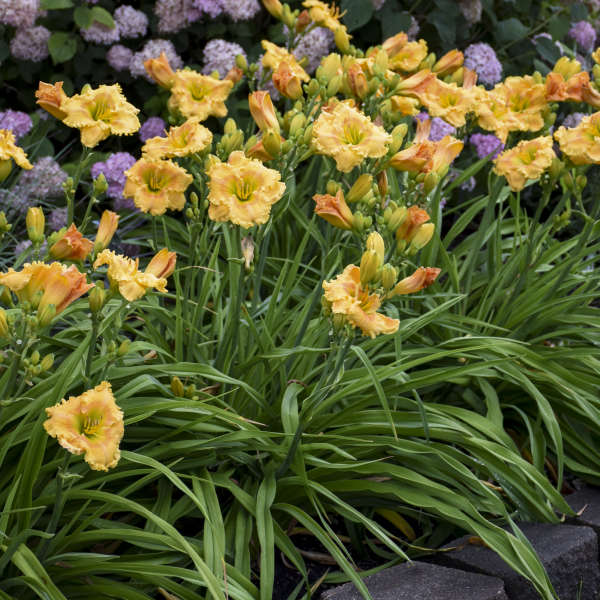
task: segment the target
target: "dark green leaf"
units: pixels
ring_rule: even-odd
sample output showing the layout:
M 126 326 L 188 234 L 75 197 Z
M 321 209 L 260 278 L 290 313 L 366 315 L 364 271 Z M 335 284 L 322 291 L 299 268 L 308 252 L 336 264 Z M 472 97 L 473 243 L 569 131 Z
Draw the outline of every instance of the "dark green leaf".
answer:
M 112 29 L 116 26 L 115 25 L 112 15 L 105 9 L 99 6 L 94 6 L 92 9 L 93 21 L 95 21 Z
M 73 14 L 74 20 L 78 27 L 87 29 L 94 22 L 93 12 L 91 8 L 82 6 L 76 7 Z
M 503 44 L 516 41 L 527 36 L 529 29 L 518 19 L 513 17 L 508 19 L 498 22 L 496 33 L 496 38 L 498 42 Z
M 40 5 L 40 9 L 47 10 L 64 9 L 73 7 L 73 2 L 70 0 L 41 0 Z
M 64 32 L 55 32 L 50 37 L 48 43 L 48 48 L 54 64 L 65 62 L 71 59 L 75 55 L 77 47 L 77 41 L 74 35 Z
M 343 23 L 346 25 L 349 31 L 353 31 L 366 24 L 371 18 L 374 9 L 371 0 L 342 0 L 340 5 L 342 12 L 345 13 L 342 19 Z

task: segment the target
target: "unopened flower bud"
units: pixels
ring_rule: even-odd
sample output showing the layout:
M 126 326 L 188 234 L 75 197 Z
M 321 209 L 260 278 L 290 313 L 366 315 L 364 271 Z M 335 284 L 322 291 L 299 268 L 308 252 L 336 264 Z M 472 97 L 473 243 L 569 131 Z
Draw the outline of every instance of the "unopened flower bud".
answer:
M 102 283 L 97 282 L 94 288 L 90 291 L 88 295 L 88 299 L 90 310 L 93 314 L 99 313 L 102 309 L 106 300 L 106 292 L 104 288 Z
M 581 174 L 576 177 L 575 183 L 579 190 L 583 190 L 586 187 L 587 183 L 587 178 L 585 175 Z
M 592 72 L 594 81 L 596 81 L 600 80 L 600 64 L 595 64 L 593 68 L 592 67 Z
M 29 361 L 30 359 L 31 364 L 36 365 L 39 363 L 40 359 L 40 355 L 39 351 L 35 350 L 31 355 Z
M 360 268 L 360 281 L 361 287 L 366 288 L 371 281 L 375 280 L 378 276 L 378 272 L 381 267 L 381 263 L 378 256 L 377 252 L 373 250 L 366 250 L 361 257 Z
M 427 69 L 431 70 L 436 62 L 436 57 L 435 53 L 431 53 L 420 63 L 419 68 L 420 71 L 426 69 Z
M 559 158 L 555 156 L 552 161 L 551 165 L 548 172 L 553 179 L 558 179 L 564 168 L 564 164 Z
M 246 72 L 248 68 L 248 64 L 246 59 L 244 55 L 240 54 L 237 54 L 235 58 L 235 62 L 236 66 L 242 70 L 244 72 Z
M 52 367 L 54 363 L 54 354 L 52 353 L 48 353 L 50 354 L 45 355 L 41 361 L 40 365 L 42 371 L 47 371 L 52 368 Z
M 378 174 L 377 179 L 377 185 L 379 193 L 383 199 L 386 197 L 388 192 L 388 180 L 386 172 L 383 171 Z
M 294 137 L 302 131 L 306 123 L 306 118 L 304 114 L 298 112 L 292 119 L 290 123 L 289 129 L 289 133 L 290 137 Z
M 258 138 L 256 135 L 252 135 L 246 142 L 244 148 L 245 153 L 247 154 L 250 150 L 252 148 L 259 142 Z
M 359 176 L 347 194 L 346 197 L 347 202 L 356 202 L 362 200 L 370 190 L 373 180 L 371 174 L 364 174 Z
M 0 183 L 4 181 L 9 175 L 12 170 L 12 162 L 10 158 L 4 160 L 0 160 Z
M 11 230 L 12 227 L 8 222 L 5 214 L 4 211 L 0 211 L 0 234 L 5 233 Z
M 338 26 L 334 33 L 334 40 L 337 47 L 341 52 L 345 54 L 350 51 L 350 38 L 344 26 Z
M 379 263 L 378 268 L 382 265 L 385 257 L 385 244 L 383 239 L 381 235 L 377 232 L 371 232 L 367 238 L 366 243 L 366 248 L 375 252 L 377 256 Z
M 108 183 L 104 174 L 100 173 L 97 178 L 93 182 L 93 192 L 96 197 L 101 195 L 105 193 L 108 188 Z
M 387 222 L 388 229 L 393 232 L 400 226 L 405 219 L 407 214 L 407 207 L 399 207 L 393 211 Z
M 94 251 L 99 252 L 108 247 L 118 227 L 119 215 L 109 210 L 105 210 L 102 215 L 100 221 L 94 244 Z
M 171 380 L 170 387 L 173 394 L 177 397 L 184 397 L 184 387 L 179 377 L 173 376 Z
M 386 51 L 381 49 L 376 53 L 375 63 L 378 68 L 384 73 L 387 71 L 389 63 L 389 57 Z
M 395 154 L 401 147 L 408 130 L 407 124 L 403 123 L 396 126 L 392 131 L 392 141 L 389 148 L 390 153 Z
M 6 338 L 10 337 L 10 329 L 8 323 L 6 311 L 0 307 L 0 338 Z
M 327 96 L 335 96 L 339 92 L 342 82 L 342 78 L 339 74 L 331 78 L 327 86 Z
M 335 195 L 340 188 L 339 184 L 333 180 L 329 180 L 327 183 L 326 188 L 327 194 L 329 194 L 335 196 Z
M 393 266 L 388 263 L 383 266 L 381 276 L 382 285 L 387 291 L 394 287 L 398 276 L 397 271 Z
M 315 79 L 313 79 L 308 83 L 307 90 L 307 94 L 310 96 L 316 96 L 319 92 L 320 91 L 319 84 Z
M 262 0 L 263 5 L 270 14 L 277 19 L 281 19 L 283 12 L 283 6 L 279 0 Z
M 52 304 L 47 304 L 37 313 L 37 320 L 38 324 L 42 327 L 46 327 L 52 322 L 56 315 L 56 307 Z
M 117 356 L 121 357 L 127 354 L 129 350 L 131 343 L 130 339 L 125 339 L 120 345 L 117 351 Z
M 309 145 L 311 143 L 312 139 L 313 128 L 313 124 L 310 124 L 305 130 L 303 138 L 303 142 L 305 145 Z
M 415 234 L 410 243 L 410 248 L 411 254 L 419 250 L 428 244 L 432 237 L 435 231 L 435 227 L 434 223 L 429 222 L 421 225 L 417 230 Z
M 333 77 L 341 73 L 342 67 L 341 58 L 339 54 L 333 53 L 325 57 L 322 61 L 320 68 L 321 69 L 320 73 L 325 80 L 328 81 Z
M 230 135 L 234 134 L 237 130 L 237 125 L 234 119 L 230 118 L 228 118 L 225 123 L 224 128 L 224 134 L 228 134 Z
M 437 185 L 439 180 L 438 175 L 434 172 L 430 172 L 426 174 L 423 183 L 423 189 L 426 195 L 430 193 L 430 192 L 434 190 Z
M 302 10 L 298 15 L 296 19 L 296 23 L 295 28 L 297 33 L 302 33 L 308 26 L 311 22 L 310 13 L 306 10 Z
M 275 157 L 279 156 L 281 149 L 281 138 L 280 134 L 272 130 L 268 130 L 262 137 L 263 146 L 270 156 Z
M 30 207 L 27 212 L 26 217 L 26 225 L 29 238 L 33 243 L 40 243 L 44 240 L 45 218 L 42 209 L 38 207 Z

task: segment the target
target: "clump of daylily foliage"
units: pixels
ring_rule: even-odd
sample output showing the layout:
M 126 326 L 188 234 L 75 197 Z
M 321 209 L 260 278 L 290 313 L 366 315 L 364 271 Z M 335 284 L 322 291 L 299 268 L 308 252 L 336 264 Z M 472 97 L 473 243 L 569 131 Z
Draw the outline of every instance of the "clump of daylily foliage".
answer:
M 201 597 L 222 597 L 271 598 L 276 546 L 309 583 L 302 555 L 286 537 L 309 531 L 364 593 L 338 530 L 325 513 L 336 507 L 354 537 L 359 523 L 383 561 L 406 556 L 396 537 L 386 534 L 380 520 L 394 524 L 412 543 L 417 537 L 408 521 L 423 510 L 477 534 L 551 599 L 551 587 L 526 541 L 512 537 L 494 522 L 513 513 L 546 510 L 539 518 L 555 519 L 554 509 L 569 510 L 547 479 L 539 453 L 527 462 L 497 419 L 488 428 L 544 501 L 534 509 L 516 492 L 504 492 L 506 477 L 491 455 L 478 461 L 465 431 L 428 445 L 439 432 L 437 409 L 425 408 L 415 386 L 412 417 L 404 421 L 406 378 L 396 369 L 411 330 L 402 328 L 404 318 L 433 328 L 412 349 L 418 367 L 420 350 L 460 359 L 466 373 L 455 379 L 455 363 L 443 365 L 450 379 L 464 383 L 489 371 L 471 369 L 472 351 L 451 349 L 456 337 L 483 322 L 483 315 L 443 321 L 454 333 L 435 349 L 435 297 L 474 274 L 442 239 L 442 201 L 458 175 L 451 171 L 469 133 L 479 130 L 496 135 L 504 150 L 465 169 L 464 179 L 489 165 L 490 203 L 480 227 L 489 226 L 495 206 L 508 198 L 529 229 L 526 267 L 571 217 L 572 197 L 586 222 L 584 246 L 590 240 L 598 202 L 589 213 L 582 199 L 586 169 L 600 159 L 598 66 L 589 75 L 576 60 L 562 57 L 548 75 L 510 76 L 490 89 L 479 84 L 458 49 L 436 58 L 423 40 L 410 41 L 403 31 L 367 50 L 356 49 L 337 9 L 317 0 L 305 0 L 302 11 L 268 0 L 265 8 L 288 27 L 286 47 L 264 40 L 262 65 L 248 64 L 243 55 L 225 77 L 172 66 L 165 54 L 145 62 L 147 73 L 163 90 L 172 126 L 162 135 L 148 139 L 127 172 L 123 194 L 138 210 L 126 215 L 98 210 L 108 186 L 103 176 L 86 184 L 90 161 L 100 146 L 139 130 L 138 109 L 127 101 L 118 84 L 89 87 L 68 97 L 61 82 L 38 84 L 37 105 L 80 134 L 83 155 L 65 186 L 68 226 L 49 234 L 41 207 L 28 210 L 25 227 L 31 246 L 1 276 L 0 334 L 5 341 L 0 385 L 4 397 L 6 453 L 17 464 L 0 529 L 16 541 L 7 545 L 9 578 L 18 588 L 20 574 L 36 578 L 48 568 L 47 597 L 64 598 L 93 586 L 97 598 L 109 597 L 108 582 L 120 586 L 120 597 Z M 138 576 L 102 568 L 84 576 L 81 552 L 117 553 L 121 543 L 181 556 L 165 561 L 163 574 Z M 337 47 L 310 77 L 291 51 L 316 25 L 332 31 Z M 343 421 L 352 394 L 358 394 L 364 421 L 337 432 L 340 440 L 357 428 L 351 451 L 319 437 L 338 416 Z M 0 178 L 10 183 L 19 169 L 33 167 L 9 130 L 0 133 Z M 496 262 L 485 252 L 489 280 L 511 252 L 525 247 L 517 217 L 490 238 L 506 254 Z M 447 462 L 458 472 L 428 484 L 436 469 L 409 476 L 403 469 L 421 453 L 449 452 Z M 539 184 L 538 220 L 545 209 L 553 209 L 551 225 L 536 231 L 519 205 L 521 190 Z M 227 118 L 229 96 L 244 80 L 249 87 L 250 126 Z M 579 102 L 591 110 L 575 127 L 553 129 L 558 103 Z M 136 219 L 138 229 L 129 230 L 140 255 L 131 257 L 114 241 L 121 220 Z M 479 501 L 457 509 L 451 487 L 458 474 Z M 333 476 L 327 492 L 320 478 L 326 465 L 337 460 L 348 481 Z M 19 432 L 25 397 L 38 412 L 26 428 L 35 445 Z M 456 134 L 430 140 L 433 117 L 454 126 Z M 552 429 L 556 483 L 562 480 L 562 442 Z M 70 456 L 82 454 L 91 469 L 116 473 L 94 478 Z M 508 316 L 498 324 L 489 316 L 494 335 L 512 335 Z M 524 271 L 493 284 L 509 286 L 521 275 L 515 295 L 527 284 Z M 387 370 L 396 388 L 382 387 L 377 374 Z M 350 503 L 369 488 L 374 496 L 363 506 Z M 506 297 L 493 302 L 492 313 L 505 315 Z M 202 531 L 178 521 L 184 516 L 204 522 Z M 448 299 L 448 308 L 469 296 L 467 288 Z M 202 442 L 187 453 L 186 431 Z M 12 519 L 12 503 L 33 514 Z M 368 380 L 375 405 L 370 407 L 361 383 Z M 428 440 L 422 451 L 414 444 L 421 430 Z M 147 496 L 120 502 L 145 486 Z M 87 503 L 101 502 L 104 509 L 88 514 Z M 39 539 L 18 536 L 35 525 Z M 298 484 L 310 489 L 295 505 Z M 44 431 L 68 451 L 62 457 Z M 399 502 L 411 508 L 403 518 L 395 509 Z M 488 399 L 488 418 L 501 410 Z M 109 537 L 124 523 L 133 530 Z M 487 381 L 482 388 L 490 399 L 494 388 Z M 374 437 L 384 430 L 389 435 L 385 444 Z M 424 108 L 429 117 L 412 122 Z M 451 447 L 465 443 L 465 455 Z M 515 236 L 503 246 L 501 235 Z M 492 291 L 479 298 L 484 307 Z M 348 397 L 337 393 L 347 383 Z

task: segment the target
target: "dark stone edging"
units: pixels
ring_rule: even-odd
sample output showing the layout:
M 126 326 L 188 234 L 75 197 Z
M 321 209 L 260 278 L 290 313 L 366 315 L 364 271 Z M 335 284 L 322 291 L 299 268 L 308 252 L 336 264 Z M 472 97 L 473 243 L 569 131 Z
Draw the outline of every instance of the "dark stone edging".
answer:
M 435 555 L 430 562 L 415 561 L 386 569 L 364 580 L 374 600 L 539 600 L 539 596 L 530 583 L 515 572 L 488 547 L 469 543 L 469 535 L 447 544 L 457 550 Z M 585 488 L 565 498 L 578 516 L 568 519 L 568 524 L 550 524 L 518 523 L 519 527 L 532 544 L 547 572 L 560 600 L 598 600 L 600 596 L 600 568 L 598 562 L 598 536 L 600 532 L 600 489 Z M 320 596 L 324 600 L 362 600 L 362 596 L 351 582 L 325 592 Z

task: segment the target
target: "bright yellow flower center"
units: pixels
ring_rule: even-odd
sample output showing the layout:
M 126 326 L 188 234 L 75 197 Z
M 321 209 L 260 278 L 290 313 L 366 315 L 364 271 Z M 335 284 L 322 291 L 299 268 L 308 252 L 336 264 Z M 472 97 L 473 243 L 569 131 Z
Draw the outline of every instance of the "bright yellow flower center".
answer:
M 194 100 L 198 101 L 202 101 L 209 92 L 204 85 L 193 82 L 190 86 L 189 90 L 191 95 Z
M 357 145 L 364 139 L 365 133 L 361 130 L 357 124 L 345 124 L 343 131 L 343 141 L 348 144 Z
M 240 202 L 246 202 L 251 200 L 253 194 L 256 190 L 258 186 L 256 181 L 249 179 L 242 179 L 241 181 L 236 179 L 232 187 L 231 193 L 237 197 Z
M 111 116 L 111 110 L 108 103 L 105 99 L 99 99 L 91 106 L 90 113 L 93 119 L 99 121 L 109 121 Z
M 536 157 L 537 151 L 536 149 L 529 149 L 519 153 L 518 157 L 524 165 L 528 165 L 532 164 Z
M 510 98 L 510 109 L 514 112 L 519 112 L 523 111 L 528 108 L 529 104 L 529 99 L 525 97 L 519 95 L 515 95 Z
M 168 177 L 161 173 L 154 170 L 148 170 L 144 175 L 144 181 L 150 191 L 155 192 L 161 191 L 168 183 Z
M 103 420 L 103 415 L 86 415 L 83 419 L 80 425 L 80 433 L 84 435 L 88 438 L 93 438 L 99 435 L 102 426 Z
M 440 105 L 445 108 L 457 105 L 459 100 L 457 96 L 453 94 L 445 94 L 440 97 Z

